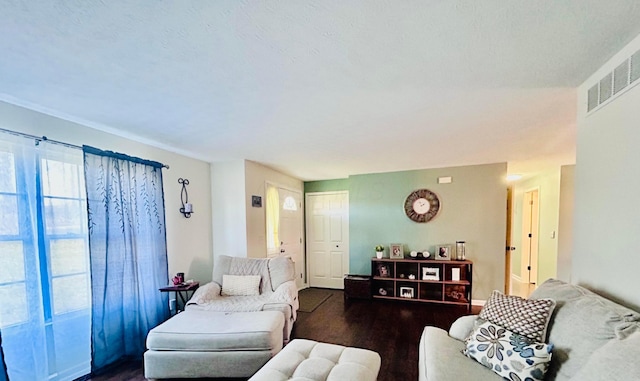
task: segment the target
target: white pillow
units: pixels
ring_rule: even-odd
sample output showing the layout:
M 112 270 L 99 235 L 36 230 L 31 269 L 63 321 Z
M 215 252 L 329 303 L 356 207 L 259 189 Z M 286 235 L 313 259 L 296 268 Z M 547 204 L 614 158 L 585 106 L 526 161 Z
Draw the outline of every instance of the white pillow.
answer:
M 221 294 L 225 296 L 245 296 L 260 295 L 259 287 L 260 285 L 261 276 L 257 275 L 242 276 L 234 275 L 225 275 L 223 277 Z

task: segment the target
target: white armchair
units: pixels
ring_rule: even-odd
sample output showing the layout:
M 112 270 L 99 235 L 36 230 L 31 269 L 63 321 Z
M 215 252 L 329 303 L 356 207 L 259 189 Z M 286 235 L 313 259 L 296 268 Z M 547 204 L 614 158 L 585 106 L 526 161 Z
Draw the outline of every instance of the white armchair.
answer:
M 282 257 L 258 259 L 254 258 L 240 258 L 225 256 L 219 256 L 214 266 L 212 282 L 206 284 L 198 289 L 187 303 L 186 310 L 193 309 L 223 312 L 278 311 L 283 312 L 284 324 L 284 330 L 283 335 L 285 344 L 289 341 L 293 325 L 297 318 L 297 311 L 299 307 L 298 293 L 294 278 L 294 265 L 290 258 Z M 249 289 L 249 295 L 223 295 L 223 283 L 224 275 L 248 276 L 253 275 L 260 275 L 259 288 L 253 292 Z

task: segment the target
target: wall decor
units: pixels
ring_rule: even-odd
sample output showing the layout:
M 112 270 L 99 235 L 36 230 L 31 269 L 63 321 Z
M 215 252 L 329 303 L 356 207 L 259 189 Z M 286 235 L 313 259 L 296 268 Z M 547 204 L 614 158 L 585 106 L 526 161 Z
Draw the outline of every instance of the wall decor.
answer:
M 422 276 L 422 280 L 433 280 L 438 281 L 440 280 L 439 275 L 439 271 L 440 271 L 439 267 L 423 267 L 422 270 L 423 275 Z
M 252 195 L 252 207 L 258 207 L 258 208 L 262 207 L 262 197 L 260 196 Z
M 421 189 L 411 192 L 406 199 L 404 205 L 405 214 L 413 221 L 421 223 L 428 222 L 436 216 L 440 209 L 440 201 L 437 195 L 428 189 Z
M 403 245 L 401 244 L 390 244 L 390 258 L 393 259 L 402 259 L 404 258 Z
M 435 259 L 440 260 L 448 260 L 450 259 L 451 247 L 450 245 L 437 245 L 436 248 L 435 255 Z
M 185 179 L 179 178 L 178 183 L 182 185 L 181 194 L 181 202 L 182 206 L 179 210 L 184 216 L 186 218 L 190 218 L 192 213 L 193 213 L 193 209 L 192 204 L 188 202 L 188 195 L 186 186 L 189 185 L 189 180 Z

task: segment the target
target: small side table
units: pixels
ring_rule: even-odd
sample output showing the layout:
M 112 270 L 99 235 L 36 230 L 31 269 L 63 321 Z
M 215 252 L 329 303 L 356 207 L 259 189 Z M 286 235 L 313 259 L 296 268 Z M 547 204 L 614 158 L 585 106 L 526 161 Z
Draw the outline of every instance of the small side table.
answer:
M 184 307 L 190 298 L 189 294 L 190 292 L 192 297 L 194 293 L 199 287 L 199 282 L 194 282 L 190 283 L 186 283 L 181 285 L 176 285 L 163 287 L 158 290 L 161 292 L 175 292 L 176 302 L 176 314 L 180 311 L 178 303 L 178 297 L 182 303 L 182 307 L 184 310 Z

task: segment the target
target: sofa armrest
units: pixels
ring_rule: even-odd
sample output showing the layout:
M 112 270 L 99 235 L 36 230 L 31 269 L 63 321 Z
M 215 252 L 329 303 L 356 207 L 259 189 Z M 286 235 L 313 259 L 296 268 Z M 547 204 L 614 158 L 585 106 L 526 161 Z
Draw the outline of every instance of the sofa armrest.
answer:
M 449 336 L 458 340 L 463 341 L 467 338 L 474 328 L 474 325 L 477 319 L 477 315 L 467 315 L 459 318 L 452 324 L 449 330 Z
M 298 299 L 298 292 L 297 287 L 295 281 L 291 280 L 281 283 L 275 290 L 272 295 L 270 299 L 274 301 L 277 301 L 285 303 L 290 304 L 294 310 L 297 310 L 299 306 Z
M 191 298 L 187 303 L 187 305 L 193 305 L 191 304 L 201 305 L 209 303 L 217 299 L 222 298 L 221 293 L 221 286 L 215 282 L 210 282 L 198 288 L 193 294 Z

